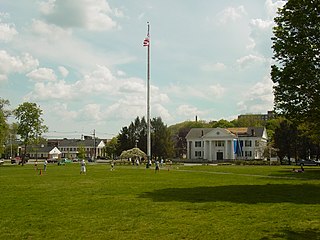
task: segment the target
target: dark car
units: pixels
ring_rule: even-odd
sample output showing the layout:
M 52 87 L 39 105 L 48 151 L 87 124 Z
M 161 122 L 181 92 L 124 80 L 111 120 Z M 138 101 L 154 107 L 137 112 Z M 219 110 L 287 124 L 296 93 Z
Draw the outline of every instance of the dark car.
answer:
M 306 160 L 302 159 L 297 161 L 297 165 L 304 166 L 320 166 L 320 162 L 315 160 L 310 160 L 312 159 Z
M 59 161 L 55 158 L 50 158 L 46 160 L 48 161 L 46 162 L 51 163 L 56 163 Z
M 86 160 L 89 162 L 94 162 L 93 158 L 89 157 L 86 157 L 85 161 Z

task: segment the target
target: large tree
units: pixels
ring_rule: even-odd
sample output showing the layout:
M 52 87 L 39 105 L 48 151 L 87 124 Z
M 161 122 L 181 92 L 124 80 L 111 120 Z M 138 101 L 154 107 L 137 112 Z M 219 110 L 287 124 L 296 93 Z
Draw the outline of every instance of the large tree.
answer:
M 36 141 L 42 134 L 48 130 L 47 126 L 43 124 L 44 121 L 41 116 L 42 116 L 42 111 L 38 105 L 35 103 L 25 102 L 21 104 L 13 111 L 13 112 L 15 116 L 18 121 L 18 130 L 17 132 L 20 136 L 23 141 L 24 145 L 24 152 L 22 160 L 22 164 L 24 164 L 25 158 L 27 151 L 27 146 L 32 143 Z
M 272 67 L 271 76 L 274 83 L 275 105 L 276 112 L 285 115 L 288 119 L 300 122 L 306 122 L 314 123 L 315 130 L 320 134 L 320 126 L 319 122 L 320 114 L 320 0 L 288 0 L 284 7 L 278 10 L 278 15 L 275 19 L 276 24 L 273 30 L 274 35 L 273 39 L 273 47 L 275 64 Z
M 151 120 L 152 132 L 152 134 L 151 138 L 152 142 L 152 156 L 157 159 L 162 158 L 166 159 L 166 158 L 174 156 L 173 155 L 173 142 L 171 136 L 170 131 L 167 127 L 163 122 L 160 116 Z
M 10 106 L 8 105 L 10 104 L 8 100 L 3 100 L 5 99 L 0 98 L 0 157 L 4 154 L 5 148 L 5 144 L 7 141 L 9 126 L 7 122 L 7 118 L 9 114 L 9 112 L 10 111 L 6 110 L 6 106 Z

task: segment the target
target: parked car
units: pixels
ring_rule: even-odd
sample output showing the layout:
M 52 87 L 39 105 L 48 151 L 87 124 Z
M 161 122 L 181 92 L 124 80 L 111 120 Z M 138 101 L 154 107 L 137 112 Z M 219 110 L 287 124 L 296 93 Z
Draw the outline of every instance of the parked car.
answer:
M 58 165 L 65 165 L 67 163 L 72 163 L 72 160 L 66 158 L 61 160 L 58 162 Z
M 11 158 L 11 164 L 14 164 L 21 161 L 21 158 L 19 157 L 14 157 L 16 158 Z
M 14 158 L 11 158 L 11 164 L 19 163 L 18 164 L 20 165 L 22 162 L 22 158 L 18 156 Z M 29 158 L 27 155 L 24 160 L 24 163 L 27 163 L 29 159 Z
M 2 159 L 0 159 L 0 165 L 3 165 L 4 164 L 4 160 Z
M 307 160 L 301 159 L 302 160 L 298 160 L 296 164 L 302 166 L 320 166 L 320 162 L 315 160 L 310 160 L 312 159 Z
M 50 163 L 57 163 L 58 161 L 58 159 L 54 158 L 51 158 L 47 159 L 47 162 Z
M 91 157 L 86 157 L 86 159 L 85 160 L 89 162 L 94 162 L 93 158 Z

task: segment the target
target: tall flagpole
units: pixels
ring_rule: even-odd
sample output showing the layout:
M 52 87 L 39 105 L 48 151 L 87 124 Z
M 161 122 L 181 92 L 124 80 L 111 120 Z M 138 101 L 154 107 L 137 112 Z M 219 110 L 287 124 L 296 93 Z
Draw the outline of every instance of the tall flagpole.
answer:
M 147 151 L 148 163 L 151 158 L 151 132 L 150 113 L 150 24 L 151 23 L 147 22 L 147 37 L 144 42 L 144 46 L 147 46 Z

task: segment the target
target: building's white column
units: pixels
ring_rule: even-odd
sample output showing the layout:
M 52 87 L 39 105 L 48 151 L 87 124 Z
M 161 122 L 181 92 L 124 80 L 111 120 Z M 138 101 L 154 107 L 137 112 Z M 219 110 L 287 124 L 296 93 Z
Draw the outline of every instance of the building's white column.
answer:
M 212 141 L 209 141 L 209 146 L 208 159 L 210 161 L 212 161 Z
M 231 143 L 231 159 L 234 160 L 235 159 L 234 148 L 234 141 L 232 138 Z
M 216 152 L 215 141 L 212 141 L 211 144 L 212 144 L 211 157 L 212 155 L 211 160 L 216 160 Z
M 229 158 L 228 147 L 228 140 L 225 140 L 224 145 L 224 149 L 225 153 L 224 154 L 224 159 L 228 159 Z

